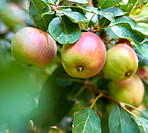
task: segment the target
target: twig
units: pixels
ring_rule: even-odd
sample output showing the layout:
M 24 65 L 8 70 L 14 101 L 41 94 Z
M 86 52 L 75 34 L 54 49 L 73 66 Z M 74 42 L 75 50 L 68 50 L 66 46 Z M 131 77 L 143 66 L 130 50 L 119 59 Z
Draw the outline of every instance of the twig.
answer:
M 90 108 L 93 108 L 96 102 L 99 98 L 103 96 L 103 94 L 101 92 L 95 99 L 92 104 Z
M 113 98 L 107 95 L 103 94 L 103 98 L 104 97 L 108 99 L 113 101 L 118 104 L 120 104 L 122 103 Z

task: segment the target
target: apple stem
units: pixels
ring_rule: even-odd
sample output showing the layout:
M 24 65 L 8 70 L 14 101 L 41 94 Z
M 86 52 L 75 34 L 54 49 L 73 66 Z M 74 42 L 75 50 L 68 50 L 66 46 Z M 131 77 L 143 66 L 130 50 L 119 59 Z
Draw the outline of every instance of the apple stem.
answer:
M 80 73 L 83 69 L 83 66 L 77 66 L 76 68 Z

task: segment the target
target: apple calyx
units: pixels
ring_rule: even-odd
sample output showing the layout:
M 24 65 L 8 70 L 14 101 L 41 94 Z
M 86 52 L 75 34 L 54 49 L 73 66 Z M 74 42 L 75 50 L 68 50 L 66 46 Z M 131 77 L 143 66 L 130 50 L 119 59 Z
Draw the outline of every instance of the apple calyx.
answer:
M 126 72 L 125 75 L 125 77 L 130 77 L 131 73 L 130 75 L 130 72 Z
M 83 72 L 83 66 L 78 66 L 76 67 L 77 71 L 81 72 L 82 70 Z

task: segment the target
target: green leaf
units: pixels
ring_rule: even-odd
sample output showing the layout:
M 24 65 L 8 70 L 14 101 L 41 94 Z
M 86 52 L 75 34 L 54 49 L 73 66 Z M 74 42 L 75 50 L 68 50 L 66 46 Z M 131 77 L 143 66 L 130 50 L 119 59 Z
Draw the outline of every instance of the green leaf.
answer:
M 64 17 L 57 17 L 52 20 L 49 25 L 48 30 L 52 37 L 61 44 L 65 44 L 69 43 L 71 44 L 75 42 L 80 38 L 81 34 L 81 32 L 79 28 L 78 24 L 71 22 L 67 17 L 63 16 Z
M 43 1 L 39 0 L 30 0 L 29 13 L 32 18 L 34 21 L 37 27 L 44 31 L 45 31 L 49 28 L 48 27 L 49 22 L 53 19 L 53 15 L 50 14 L 44 15 L 43 14 L 46 9 L 46 12 L 50 12 L 48 5 Z
M 82 14 L 78 12 L 65 12 L 67 11 L 64 12 L 63 10 L 63 14 L 71 20 L 72 22 L 77 23 L 83 23 L 87 22 L 87 18 Z
M 94 109 L 89 108 L 85 108 L 81 110 L 79 110 L 81 111 L 77 113 L 74 118 L 73 125 L 74 127 L 72 131 L 74 133 L 101 133 L 101 129 L 100 120 L 99 116 L 92 110 Z
M 140 17 L 136 19 L 136 22 L 141 25 L 141 24 L 145 23 L 148 24 L 148 16 L 143 16 L 145 17 Z
M 90 3 L 88 1 L 88 0 L 66 0 L 68 1 L 77 3 L 84 4 Z
M 127 38 L 131 40 L 132 39 L 136 44 L 140 44 L 145 38 L 146 36 L 142 33 L 136 30 L 132 29 L 132 27 L 127 23 L 119 23 L 121 24 L 116 24 L 111 27 L 112 31 L 118 36 L 122 38 Z
M 44 15 L 51 15 L 55 14 L 55 12 L 50 10 L 48 9 L 50 8 L 44 7 L 42 10 L 41 18 L 42 17 L 44 17 Z
M 112 22 L 114 22 L 115 21 L 113 15 L 111 13 L 107 13 L 103 11 L 100 10 L 99 12 L 98 8 L 93 7 L 89 7 L 85 8 L 81 7 L 79 8 L 83 8 L 83 11 L 84 9 L 87 13 L 88 12 L 100 15 L 100 16 L 104 17 Z
M 136 24 L 135 20 L 130 17 L 126 16 L 123 16 L 119 17 L 115 19 L 116 23 L 129 23 L 133 29 L 140 30 L 140 27 Z
M 54 73 L 48 78 L 43 87 L 40 94 L 39 102 L 38 107 L 39 105 L 38 111 L 39 111 L 37 119 L 35 117 L 35 122 L 39 125 L 45 127 L 51 125 L 55 125 L 59 123 L 68 112 L 70 110 L 74 103 L 73 101 L 67 99 L 68 94 L 69 94 L 74 86 L 70 80 L 68 79 L 70 78 L 68 74 L 67 74 L 62 66 L 58 67 Z M 60 80 L 64 81 L 65 82 L 60 82 Z
M 121 108 L 118 106 L 114 106 L 114 107 L 110 115 L 109 120 L 109 128 L 111 133 L 140 133 L 137 125 L 130 115 Z
M 99 20 L 100 27 L 105 27 L 109 25 L 110 23 L 111 22 L 107 19 L 103 17 Z
M 137 49 L 140 54 L 147 59 L 148 59 L 148 42 L 147 42 L 137 45 L 136 46 Z
M 147 59 L 140 54 L 137 49 L 134 48 L 134 52 L 135 51 L 139 61 L 145 64 L 146 65 L 148 65 L 148 59 Z
M 148 35 L 148 34 L 147 30 L 148 32 L 148 26 L 146 24 L 140 25 L 142 26 L 138 25 L 137 25 L 136 21 L 130 17 L 126 16 L 124 16 L 116 18 L 115 22 L 116 20 L 116 23 L 129 23 L 133 29 L 138 30 L 138 31 L 144 33 L 142 34 Z
M 141 115 L 146 119 L 148 119 L 148 110 L 146 109 L 147 110 L 140 111 Z
M 123 16 L 126 12 L 120 8 L 116 7 L 112 7 L 110 8 L 104 9 L 103 11 L 108 13 L 112 13 L 114 17 L 116 17 Z
M 138 30 L 144 34 L 148 36 L 148 18 L 146 22 L 147 22 L 147 24 L 145 23 L 138 23 L 139 29 Z
M 98 7 L 102 9 L 104 9 L 115 6 L 116 5 L 123 0 L 99 0 L 98 3 Z
M 137 116 L 133 114 L 132 116 L 135 121 L 139 127 L 139 129 L 141 133 L 148 133 L 148 120 L 144 118 Z

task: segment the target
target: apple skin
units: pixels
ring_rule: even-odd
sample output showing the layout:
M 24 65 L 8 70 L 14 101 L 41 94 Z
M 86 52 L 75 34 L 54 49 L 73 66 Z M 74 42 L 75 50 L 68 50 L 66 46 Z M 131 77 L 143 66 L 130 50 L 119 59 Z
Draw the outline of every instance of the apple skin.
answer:
M 144 93 L 144 86 L 141 80 L 138 76 L 134 75 L 134 76 L 126 80 L 122 81 L 115 81 L 113 80 L 108 84 L 109 90 L 111 97 L 112 97 L 119 101 L 130 104 L 137 107 L 138 106 L 140 105 L 143 99 Z
M 106 48 L 103 42 L 100 38 L 100 37 L 93 33 L 89 32 L 82 32 L 80 39 L 75 43 L 73 44 L 67 44 L 63 45 L 61 54 L 62 64 L 66 71 L 71 77 L 84 78 L 88 78 L 93 76 L 97 74 L 103 67 L 105 63 L 106 57 Z
M 109 49 L 107 52 L 106 62 L 103 69 L 103 72 L 106 78 L 109 78 L 115 80 L 125 80 L 133 76 L 136 72 L 138 68 L 138 60 L 137 56 L 134 51 L 131 47 L 125 44 L 119 44 Z
M 56 54 L 57 50 L 56 43 L 51 36 L 47 33 L 36 28 L 30 27 L 25 27 L 17 32 L 13 38 L 11 44 L 11 49 L 12 53 L 16 60 L 22 63 L 26 64 L 30 64 L 37 67 L 44 67 L 50 64 L 54 58 Z

